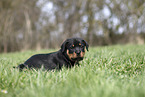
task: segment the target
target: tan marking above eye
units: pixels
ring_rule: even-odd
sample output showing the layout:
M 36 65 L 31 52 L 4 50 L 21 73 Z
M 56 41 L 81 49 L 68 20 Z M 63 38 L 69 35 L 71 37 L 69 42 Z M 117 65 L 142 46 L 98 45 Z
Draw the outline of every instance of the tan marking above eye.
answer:
M 78 44 L 81 45 L 81 43 Z
M 74 45 L 71 46 L 74 47 Z

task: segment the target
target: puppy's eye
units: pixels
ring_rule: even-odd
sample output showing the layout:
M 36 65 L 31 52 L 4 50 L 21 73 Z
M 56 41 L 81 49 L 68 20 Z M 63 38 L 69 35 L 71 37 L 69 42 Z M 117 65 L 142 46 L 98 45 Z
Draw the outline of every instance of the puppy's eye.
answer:
M 74 47 L 74 45 L 70 46 L 71 49 L 75 48 Z

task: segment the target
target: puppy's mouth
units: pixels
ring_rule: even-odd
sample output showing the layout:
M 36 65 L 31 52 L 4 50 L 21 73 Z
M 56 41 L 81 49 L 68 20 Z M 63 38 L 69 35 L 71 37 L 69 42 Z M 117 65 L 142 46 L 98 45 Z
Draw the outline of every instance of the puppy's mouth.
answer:
M 83 60 L 83 57 L 78 57 L 74 58 L 71 58 L 72 61 L 79 61 Z

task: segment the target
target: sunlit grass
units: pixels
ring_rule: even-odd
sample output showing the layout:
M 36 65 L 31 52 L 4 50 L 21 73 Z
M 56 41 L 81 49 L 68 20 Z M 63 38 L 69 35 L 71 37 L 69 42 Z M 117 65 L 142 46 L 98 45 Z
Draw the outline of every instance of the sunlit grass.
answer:
M 20 72 L 16 69 L 11 68 L 23 62 L 32 55 L 38 53 L 44 53 L 51 52 L 56 50 L 29 51 L 18 53 L 0 54 L 0 97 L 57 97 L 145 97 L 145 71 L 145 45 L 128 45 L 124 46 L 118 45 L 116 46 L 102 47 L 98 47 L 90 48 L 86 55 L 84 60 L 80 62 L 80 65 L 70 69 L 63 68 L 61 71 L 55 71 L 49 72 L 41 70 L 35 71 L 36 70 L 31 70 Z

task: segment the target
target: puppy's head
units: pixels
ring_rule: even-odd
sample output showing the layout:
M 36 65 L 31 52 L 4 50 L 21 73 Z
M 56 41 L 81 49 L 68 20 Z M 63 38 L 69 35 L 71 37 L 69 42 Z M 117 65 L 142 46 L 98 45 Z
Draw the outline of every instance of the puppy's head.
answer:
M 86 49 L 88 52 L 88 47 L 89 47 L 88 43 L 84 40 L 80 38 L 71 38 L 66 40 L 65 40 L 63 44 L 61 46 L 61 52 L 66 54 L 71 61 L 78 61 L 83 60 L 85 53 Z

